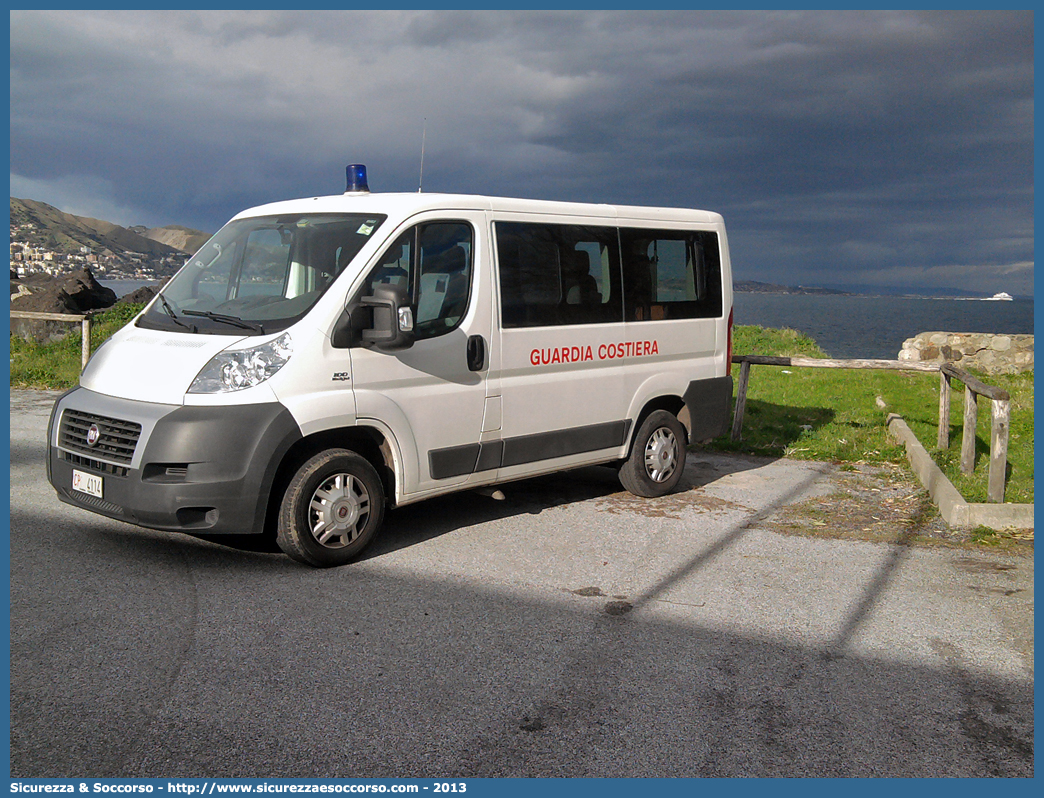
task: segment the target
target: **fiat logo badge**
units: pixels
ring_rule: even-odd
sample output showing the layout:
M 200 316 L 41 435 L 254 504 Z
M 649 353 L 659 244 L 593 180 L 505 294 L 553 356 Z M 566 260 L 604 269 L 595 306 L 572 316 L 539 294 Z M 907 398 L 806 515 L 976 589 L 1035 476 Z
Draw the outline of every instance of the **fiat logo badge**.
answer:
M 101 434 L 99 428 L 96 424 L 92 424 L 87 431 L 86 441 L 88 446 L 93 447 L 98 443 Z

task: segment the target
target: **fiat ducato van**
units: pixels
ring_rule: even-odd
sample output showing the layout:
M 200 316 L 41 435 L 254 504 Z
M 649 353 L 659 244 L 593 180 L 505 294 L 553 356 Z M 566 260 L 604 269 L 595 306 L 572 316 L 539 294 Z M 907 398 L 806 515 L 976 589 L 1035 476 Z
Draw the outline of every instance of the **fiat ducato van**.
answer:
M 363 166 L 351 166 L 345 194 L 272 203 L 239 213 L 201 248 L 137 316 L 95 352 L 76 387 L 56 400 L 48 431 L 48 479 L 63 502 L 131 524 L 198 535 L 273 533 L 284 553 L 318 568 L 348 563 L 373 542 L 387 510 L 444 494 L 595 464 L 615 465 L 625 489 L 650 499 L 673 491 L 683 474 L 687 444 L 721 435 L 730 416 L 732 291 L 728 246 L 722 216 L 712 212 L 421 193 L 369 193 Z

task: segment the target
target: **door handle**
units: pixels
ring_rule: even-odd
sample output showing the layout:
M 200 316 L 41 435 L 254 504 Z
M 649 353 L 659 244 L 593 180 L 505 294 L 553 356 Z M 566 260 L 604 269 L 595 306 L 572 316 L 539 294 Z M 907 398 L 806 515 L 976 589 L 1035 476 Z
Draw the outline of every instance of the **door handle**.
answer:
M 483 371 L 486 367 L 486 347 L 484 339 L 481 335 L 471 335 L 467 341 L 467 362 L 469 370 L 474 371 Z

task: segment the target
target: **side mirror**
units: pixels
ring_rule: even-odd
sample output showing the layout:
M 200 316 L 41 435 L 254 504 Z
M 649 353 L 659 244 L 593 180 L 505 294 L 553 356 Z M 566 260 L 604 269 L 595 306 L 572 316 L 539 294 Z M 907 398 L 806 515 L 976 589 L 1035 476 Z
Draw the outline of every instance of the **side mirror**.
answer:
M 372 326 L 361 331 L 361 338 L 364 344 L 386 351 L 394 351 L 410 348 L 414 341 L 414 320 L 412 308 L 408 305 L 408 297 L 404 288 L 396 286 L 383 284 L 375 287 L 373 295 L 368 297 L 362 297 L 359 301 L 362 306 L 371 308 L 373 317 Z

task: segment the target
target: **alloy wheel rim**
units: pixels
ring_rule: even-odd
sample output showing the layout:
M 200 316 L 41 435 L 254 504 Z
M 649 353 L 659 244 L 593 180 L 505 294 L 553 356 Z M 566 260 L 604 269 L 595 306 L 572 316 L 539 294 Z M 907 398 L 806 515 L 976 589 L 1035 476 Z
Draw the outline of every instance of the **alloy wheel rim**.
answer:
M 669 479 L 674 473 L 678 465 L 677 448 L 677 442 L 674 434 L 667 427 L 661 427 L 651 435 L 645 449 L 645 462 L 648 475 L 654 482 L 661 483 Z
M 337 473 L 324 480 L 314 492 L 309 504 L 309 528 L 314 539 L 321 545 L 328 548 L 342 548 L 349 545 L 360 536 L 370 513 L 370 498 L 363 483 L 353 475 L 346 473 Z

